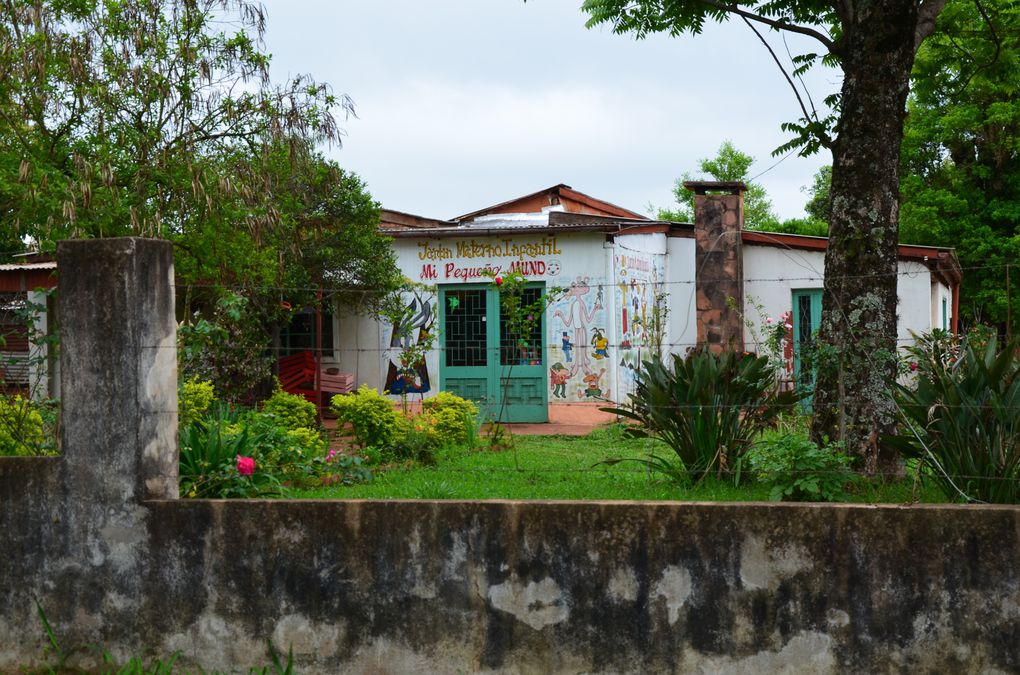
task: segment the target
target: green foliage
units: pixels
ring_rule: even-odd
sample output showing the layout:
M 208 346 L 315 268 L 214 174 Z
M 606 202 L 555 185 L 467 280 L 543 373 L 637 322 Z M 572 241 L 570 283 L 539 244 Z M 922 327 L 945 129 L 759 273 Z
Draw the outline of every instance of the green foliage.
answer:
M 809 220 L 827 225 L 831 217 L 832 206 L 831 193 L 832 165 L 824 165 L 817 171 L 813 177 L 811 186 L 801 189 L 811 195 L 805 207 Z
M 31 235 L 46 247 L 67 236 L 181 235 L 203 228 L 203 219 L 225 225 L 233 215 L 257 233 L 271 222 L 273 200 L 264 189 L 264 148 L 278 139 L 292 140 L 295 148 L 305 141 L 339 141 L 342 134 L 333 117 L 336 111 L 350 112 L 350 100 L 301 75 L 278 86 L 269 80 L 269 55 L 263 51 L 264 16 L 260 7 L 245 2 L 223 3 L 212 0 L 128 0 L 105 3 L 46 0 L 30 6 L 17 1 L 0 5 L 0 74 L 0 177 L 0 211 L 19 235 Z M 234 166 L 225 159 L 243 150 L 248 159 L 242 167 Z M 238 213 L 237 204 L 251 200 L 252 206 Z
M 215 390 L 213 384 L 207 381 L 200 381 L 195 376 L 181 381 L 178 390 L 178 422 L 181 427 L 186 427 L 191 425 L 204 417 L 215 400 Z
M 180 326 L 178 330 L 178 363 L 182 378 L 210 382 L 226 401 L 236 404 L 250 397 L 253 390 L 271 377 L 271 359 L 265 354 L 269 339 L 264 322 L 260 320 L 249 299 L 235 292 L 228 292 L 217 300 L 212 318 L 194 317 L 191 323 Z
M 859 479 L 850 468 L 853 459 L 838 451 L 837 447 L 819 447 L 802 434 L 782 434 L 758 441 L 748 453 L 748 460 L 757 480 L 770 486 L 769 498 L 773 500 L 802 501 L 844 501 L 846 497 L 846 487 Z
M 357 391 L 347 394 L 334 396 L 331 401 L 331 408 L 337 417 L 338 429 L 350 424 L 351 433 L 355 441 L 362 447 L 373 446 L 381 447 L 390 444 L 399 432 L 403 418 L 395 408 L 391 400 L 366 385 L 361 385 Z
M 756 434 L 773 423 L 781 413 L 793 406 L 799 397 L 796 393 L 775 391 L 775 372 L 766 357 L 730 352 L 715 354 L 706 348 L 697 348 L 685 358 L 673 353 L 669 367 L 658 358 L 645 362 L 628 406 L 603 409 L 638 423 L 628 431 L 632 436 L 657 438 L 673 450 L 680 463 L 674 474 L 700 479 L 712 473 L 731 472 L 738 482 L 744 455 Z M 662 456 L 651 454 L 649 462 L 660 470 L 671 462 Z
M 748 229 L 774 231 L 780 222 L 772 209 L 772 204 L 763 186 L 757 183 L 748 182 L 750 168 L 754 161 L 753 157 L 736 149 L 732 142 L 726 140 L 720 147 L 715 158 L 703 158 L 699 160 L 699 174 L 685 172 L 682 177 L 675 182 L 674 195 L 679 206 L 676 210 L 660 210 L 657 216 L 659 220 L 668 220 L 694 223 L 694 193 L 683 186 L 683 182 L 698 180 L 729 181 L 743 181 L 747 183 L 747 190 L 744 194 L 744 203 L 745 225 Z
M 473 402 L 448 392 L 443 391 L 433 397 L 423 400 L 422 404 L 423 410 L 431 420 L 431 425 L 440 445 L 465 444 L 470 438 L 476 426 L 476 420 L 478 413 L 478 408 Z
M 183 496 L 202 498 L 246 498 L 264 496 L 277 496 L 281 494 L 281 486 L 279 480 L 261 466 L 256 451 L 265 438 L 262 434 L 252 433 L 247 427 L 233 432 L 229 427 L 232 416 L 222 412 L 218 415 L 196 422 L 180 431 L 180 491 Z M 250 475 L 244 475 L 239 467 L 240 458 L 251 458 L 255 460 L 255 471 Z
M 963 320 L 1005 325 L 1008 307 L 1005 266 L 1020 258 L 1020 101 L 1015 94 L 1020 86 L 1020 7 L 1000 0 L 987 3 L 948 3 L 939 20 L 937 32 L 920 47 L 915 63 L 902 152 L 901 207 L 901 241 L 955 247 L 964 269 L 960 310 Z M 1010 284 L 1018 284 L 1015 267 Z
M 277 388 L 271 397 L 265 401 L 262 408 L 263 412 L 272 415 L 275 419 L 277 425 L 296 434 L 300 432 L 309 431 L 315 429 L 317 425 L 317 414 L 315 405 L 303 397 L 289 393 Z
M 919 369 L 916 382 L 911 385 L 898 385 L 896 391 L 901 427 L 898 434 L 883 439 L 906 457 L 918 460 L 920 469 L 951 499 L 998 503 L 1017 503 L 1020 499 L 1020 365 L 1016 344 L 1008 344 L 1000 352 L 997 340 L 993 338 L 982 348 L 970 343 L 962 345 L 959 356 L 948 361 L 942 349 L 934 350 L 927 360 L 930 365 Z
M 47 412 L 45 404 L 39 404 L 19 396 L 0 396 L 0 456 L 9 456 L 52 455 L 57 453 L 47 432 L 44 416 Z

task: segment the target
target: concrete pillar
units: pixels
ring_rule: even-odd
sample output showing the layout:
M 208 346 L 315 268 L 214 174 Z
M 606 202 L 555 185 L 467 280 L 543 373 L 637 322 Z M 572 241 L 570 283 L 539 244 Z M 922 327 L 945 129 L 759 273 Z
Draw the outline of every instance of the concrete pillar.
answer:
M 684 187 L 695 192 L 695 278 L 697 317 L 697 341 L 699 345 L 706 345 L 717 353 L 724 350 L 743 350 L 743 266 L 741 233 L 743 226 L 743 193 L 747 186 L 741 182 L 720 182 L 686 181 Z
M 61 391 L 62 395 L 62 440 L 69 490 L 112 506 L 152 499 L 178 498 L 176 343 L 172 250 L 170 242 L 137 238 L 62 241 L 58 244 Z

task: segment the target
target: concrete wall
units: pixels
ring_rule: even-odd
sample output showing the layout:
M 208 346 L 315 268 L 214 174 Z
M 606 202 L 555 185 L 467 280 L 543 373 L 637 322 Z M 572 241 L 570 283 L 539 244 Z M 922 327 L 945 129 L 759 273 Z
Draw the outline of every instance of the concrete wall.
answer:
M 64 405 L 63 458 L 0 458 L 0 671 L 10 671 L 41 657 L 43 642 L 34 602 L 38 599 L 65 644 L 102 644 L 116 655 L 180 651 L 183 663 L 236 670 L 265 662 L 265 639 L 294 652 L 300 673 L 618 672 L 729 673 L 1016 672 L 1020 667 L 1020 508 L 1004 507 L 652 503 L 237 501 L 176 499 L 175 377 L 168 244 L 136 240 L 104 240 L 60 245 Z

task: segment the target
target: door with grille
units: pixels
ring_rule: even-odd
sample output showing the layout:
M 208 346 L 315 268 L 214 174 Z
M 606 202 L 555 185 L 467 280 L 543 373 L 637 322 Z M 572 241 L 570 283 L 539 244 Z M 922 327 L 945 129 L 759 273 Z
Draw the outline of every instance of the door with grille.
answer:
M 793 344 L 795 380 L 798 388 L 811 392 L 814 386 L 815 368 L 812 362 L 814 355 L 814 341 L 821 322 L 822 289 L 806 289 L 792 291 L 793 317 Z M 811 402 L 811 393 L 803 400 L 805 407 L 809 407 Z
M 487 286 L 460 284 L 440 288 L 440 338 L 442 346 L 440 361 L 440 388 L 476 402 L 483 417 L 490 420 L 501 419 L 507 422 L 548 422 L 548 394 L 544 332 L 544 316 L 531 336 L 512 335 L 500 314 L 498 291 Z M 542 285 L 536 284 L 526 289 L 522 304 L 528 305 L 543 293 Z

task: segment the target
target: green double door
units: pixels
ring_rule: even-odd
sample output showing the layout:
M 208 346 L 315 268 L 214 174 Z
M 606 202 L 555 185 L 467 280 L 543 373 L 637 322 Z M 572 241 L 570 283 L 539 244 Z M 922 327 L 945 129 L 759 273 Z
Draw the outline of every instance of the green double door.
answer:
M 498 291 L 488 286 L 465 284 L 440 287 L 440 389 L 474 401 L 485 419 L 512 422 L 544 423 L 548 421 L 548 395 L 544 316 L 540 318 L 531 335 L 511 335 L 505 320 L 501 315 Z M 543 285 L 536 284 L 525 289 L 522 306 L 528 306 L 543 293 Z

